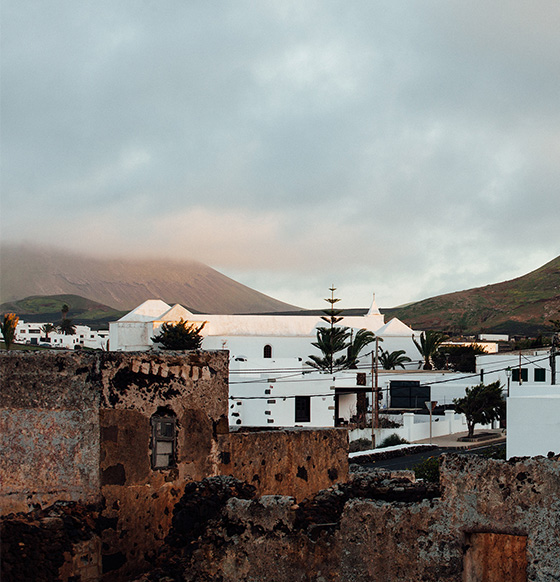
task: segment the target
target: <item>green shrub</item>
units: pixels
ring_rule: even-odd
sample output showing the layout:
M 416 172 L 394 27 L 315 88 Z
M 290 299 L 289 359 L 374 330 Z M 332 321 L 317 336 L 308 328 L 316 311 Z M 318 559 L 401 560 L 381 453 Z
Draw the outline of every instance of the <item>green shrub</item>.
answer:
M 415 475 L 417 479 L 422 479 L 429 482 L 435 483 L 439 483 L 439 457 L 433 456 L 419 463 L 413 468 Z
M 349 452 L 356 452 L 360 451 L 369 450 L 373 448 L 371 439 L 361 438 L 356 440 L 349 443 Z
M 377 448 L 382 448 L 402 444 L 409 444 L 409 441 L 400 437 L 395 432 L 384 439 Z
M 379 418 L 379 428 L 398 428 L 402 426 L 402 424 L 386 417 L 387 416 L 380 415 Z

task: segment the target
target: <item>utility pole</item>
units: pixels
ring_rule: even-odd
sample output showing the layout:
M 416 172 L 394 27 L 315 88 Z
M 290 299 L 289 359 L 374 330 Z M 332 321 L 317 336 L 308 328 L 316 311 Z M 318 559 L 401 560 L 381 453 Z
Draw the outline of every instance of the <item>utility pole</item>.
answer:
M 560 332 L 558 332 L 553 335 L 550 356 L 551 378 L 551 385 L 556 385 L 556 362 L 557 348 L 560 343 Z
M 379 426 L 379 401 L 378 397 L 379 393 L 378 376 L 378 350 L 379 340 L 377 336 L 375 339 L 375 354 L 372 354 L 372 430 L 372 447 L 375 448 L 375 431 Z
M 372 413 L 371 422 L 372 446 L 372 448 L 375 448 L 375 424 L 374 415 L 375 417 L 374 408 L 376 399 L 375 386 L 375 357 L 372 352 L 371 375 L 371 409 Z
M 378 350 L 379 340 L 377 336 L 375 339 L 375 429 L 379 428 L 379 394 L 378 373 Z

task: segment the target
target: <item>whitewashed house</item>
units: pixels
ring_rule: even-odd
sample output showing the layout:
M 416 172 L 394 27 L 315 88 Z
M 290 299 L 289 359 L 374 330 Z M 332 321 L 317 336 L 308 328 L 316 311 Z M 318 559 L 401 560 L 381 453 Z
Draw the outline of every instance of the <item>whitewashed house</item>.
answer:
M 55 330 L 49 333 L 49 337 L 46 338 L 42 328 L 46 323 L 27 323 L 20 320 L 17 325 L 15 335 L 15 341 L 21 344 L 50 346 L 54 348 L 63 348 L 67 349 L 86 348 L 106 350 L 108 341 L 109 334 L 109 330 L 92 330 L 89 326 L 81 325 L 75 325 L 75 334 L 71 335 L 65 335 Z
M 559 354 L 556 355 L 556 364 L 554 376 L 550 349 L 532 349 L 477 357 L 477 370 L 486 383 L 500 380 L 507 396 L 507 457 L 547 455 L 549 452 L 560 453 L 560 387 Z

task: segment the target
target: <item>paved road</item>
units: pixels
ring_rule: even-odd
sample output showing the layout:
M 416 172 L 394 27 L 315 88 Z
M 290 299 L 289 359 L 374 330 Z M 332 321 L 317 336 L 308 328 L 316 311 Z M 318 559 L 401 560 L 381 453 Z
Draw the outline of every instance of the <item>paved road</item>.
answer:
M 400 470 L 411 469 L 416 465 L 424 460 L 434 456 L 439 456 L 445 453 L 454 453 L 472 455 L 477 454 L 481 454 L 490 449 L 495 449 L 499 447 L 505 449 L 505 442 L 500 444 L 486 445 L 468 449 L 456 450 L 452 450 L 444 448 L 433 449 L 429 451 L 417 453 L 410 455 L 383 460 L 363 465 L 364 467 L 384 469 L 395 470 Z

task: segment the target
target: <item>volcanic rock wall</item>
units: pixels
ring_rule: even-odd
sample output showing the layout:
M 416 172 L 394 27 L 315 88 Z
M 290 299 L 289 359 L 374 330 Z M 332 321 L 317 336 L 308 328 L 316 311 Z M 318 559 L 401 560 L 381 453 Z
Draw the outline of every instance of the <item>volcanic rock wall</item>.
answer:
M 0 396 L 0 467 L 2 478 L 0 490 L 1 514 L 14 519 L 17 525 L 27 512 L 36 512 L 60 502 L 91 506 L 95 522 L 86 550 L 68 546 L 66 560 L 54 560 L 48 551 L 39 553 L 49 560 L 49 573 L 56 564 L 64 562 L 64 576 L 85 575 L 82 564 L 88 564 L 88 581 L 96 567 L 102 572 L 104 580 L 123 580 L 151 566 L 170 529 L 173 509 L 188 483 L 221 473 L 249 481 L 259 494 L 270 492 L 291 494 L 299 499 L 348 478 L 347 433 L 341 430 L 289 431 L 229 435 L 228 430 L 228 352 L 192 352 L 124 353 L 16 352 L 0 354 L 3 387 Z M 175 419 L 173 463 L 165 467 L 154 465 L 154 418 L 167 414 Z M 35 519 L 31 528 L 40 547 L 44 547 L 42 533 L 58 516 L 57 509 L 54 513 Z M 5 549 L 24 547 L 30 556 L 34 551 L 29 539 Z M 17 562 L 17 552 L 9 554 L 7 564 Z M 16 525 L 10 532 L 23 532 Z
M 3 452 L 0 456 L 0 469 L 2 476 L 0 500 L 2 514 L 29 510 L 35 507 L 46 506 L 58 501 L 82 501 L 86 503 L 100 501 L 99 464 L 99 408 L 100 394 L 94 379 L 99 373 L 97 362 L 90 355 L 78 353 L 72 355 L 44 352 L 35 356 L 15 352 L 0 354 L 2 385 L 0 396 L 0 444 Z
M 351 483 L 339 485 L 297 505 L 288 497 L 269 496 L 253 499 L 237 495 L 227 501 L 220 518 L 208 521 L 205 532 L 191 543 L 185 536 L 177 557 L 145 580 L 156 580 L 163 570 L 175 580 L 197 581 L 218 579 L 224 582 L 308 582 L 369 582 L 373 580 L 387 582 L 415 581 L 436 582 L 552 582 L 560 579 L 560 458 L 524 459 L 508 462 L 456 455 L 445 456 L 441 472 L 442 494 L 426 486 L 382 476 L 357 475 Z M 180 539 L 180 532 L 171 529 L 170 541 Z M 180 504 L 189 505 L 188 497 Z M 176 528 L 182 527 L 178 518 Z
M 345 482 L 348 477 L 348 432 L 343 429 L 317 429 L 313 430 L 290 430 L 249 433 L 232 433 L 220 439 L 220 474 L 233 476 L 254 486 L 258 495 L 289 495 L 299 500 L 312 496 L 318 491 L 336 483 Z

